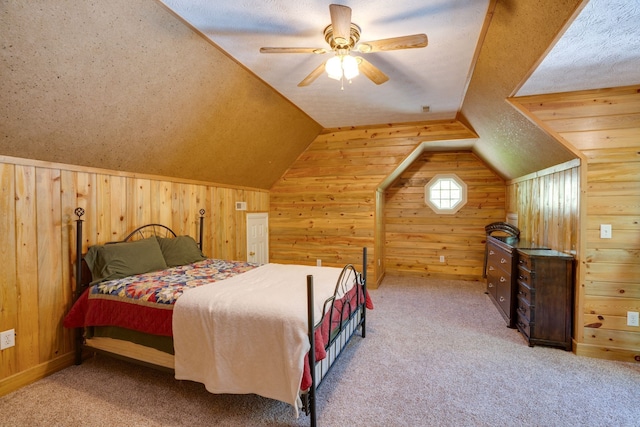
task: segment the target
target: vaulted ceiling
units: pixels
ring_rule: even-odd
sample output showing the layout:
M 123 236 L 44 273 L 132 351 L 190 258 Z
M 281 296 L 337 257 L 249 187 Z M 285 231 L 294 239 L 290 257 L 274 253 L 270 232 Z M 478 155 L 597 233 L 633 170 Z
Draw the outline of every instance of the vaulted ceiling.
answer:
M 325 59 L 319 55 L 259 54 L 259 46 L 326 46 L 321 32 L 330 21 L 328 2 L 259 1 L 147 0 L 138 1 L 0 0 L 0 95 L 0 155 L 267 189 L 281 176 L 323 128 L 430 120 L 456 117 L 470 125 L 480 137 L 466 144 L 505 178 L 513 178 L 569 160 L 573 154 L 526 119 L 505 101 L 517 91 L 552 91 L 578 76 L 593 79 L 593 74 L 576 72 L 585 60 L 566 61 L 566 54 L 550 50 L 554 46 L 571 48 L 593 30 L 632 21 L 639 11 L 636 2 L 592 0 L 541 0 L 533 3 L 511 0 L 409 0 L 394 2 L 353 0 L 344 3 L 353 9 L 352 21 L 361 26 L 363 41 L 420 33 L 428 34 L 428 47 L 362 55 L 391 78 L 379 87 L 360 75 L 340 91 L 340 83 L 321 76 L 311 85 L 300 89 L 296 84 Z M 600 55 L 597 64 L 623 63 L 632 81 L 637 75 L 638 47 L 628 56 Z M 615 41 L 627 33 L 637 34 L 637 25 L 628 25 L 624 33 L 607 30 L 595 35 Z M 602 78 L 601 71 L 597 85 L 619 85 L 622 80 Z M 572 58 L 580 58 L 586 46 L 569 51 Z M 610 21 L 592 18 L 603 15 L 623 14 Z M 567 67 L 574 74 L 557 82 L 555 74 L 568 74 Z M 604 47 L 607 52 L 620 47 L 611 42 Z M 640 37 L 627 37 L 627 44 L 639 41 Z M 566 34 L 574 41 L 564 42 L 561 35 Z M 577 33 L 569 25 L 575 18 Z M 428 114 L 422 111 L 423 104 L 430 107 Z
M 297 1 L 231 0 L 162 0 L 170 9 L 295 104 L 326 128 L 455 118 L 460 109 L 482 35 L 487 14 L 494 5 L 488 0 L 395 0 L 391 8 L 387 0 L 354 0 L 341 2 L 348 7 L 337 10 L 351 12 L 350 20 L 360 28 L 360 38 L 356 48 L 370 41 L 419 34 L 427 35 L 428 47 L 363 53 L 352 50 L 351 56 L 364 58 L 390 78 L 387 82 L 377 85 L 362 75 L 343 82 L 329 79 L 325 72 L 306 87 L 299 87 L 298 83 L 333 56 L 335 52 L 260 54 L 260 47 L 307 47 L 331 50 L 322 32 L 332 22 L 328 0 Z M 423 106 L 430 106 L 430 112 L 423 112 Z

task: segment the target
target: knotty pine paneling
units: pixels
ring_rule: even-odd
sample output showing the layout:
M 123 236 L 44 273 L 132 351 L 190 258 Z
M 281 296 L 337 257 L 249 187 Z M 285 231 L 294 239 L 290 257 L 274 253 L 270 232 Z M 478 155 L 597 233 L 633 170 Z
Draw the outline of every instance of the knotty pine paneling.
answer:
M 509 213 L 517 213 L 521 239 L 526 240 L 563 252 L 575 255 L 578 249 L 578 236 L 577 229 L 579 221 L 579 207 L 580 169 L 579 162 L 569 162 L 560 166 L 508 182 L 508 204 Z
M 386 271 L 392 273 L 473 280 L 481 280 L 484 260 L 485 226 L 490 223 L 504 220 L 506 215 L 506 189 L 504 181 L 471 152 L 428 152 L 421 155 L 396 181 L 387 191 L 384 210 Z M 425 202 L 425 186 L 436 174 L 454 173 L 467 184 L 467 204 L 454 215 L 436 214 Z M 440 255 L 445 257 L 445 263 L 440 263 Z
M 326 130 L 318 136 L 276 184 L 271 188 L 270 225 L 270 258 L 271 262 L 307 264 L 315 265 L 317 259 L 321 259 L 323 265 L 342 267 L 346 263 L 352 263 L 361 268 L 362 247 L 368 247 L 368 276 L 370 285 L 376 286 L 382 278 L 384 270 L 384 188 L 379 188 L 384 180 L 395 171 L 404 160 L 425 141 L 441 141 L 474 138 L 478 137 L 459 121 L 452 120 L 414 124 L 401 124 Z
M 15 290 L 21 295 L 16 299 L 12 298 L 4 301 L 18 302 L 13 306 L 15 318 L 7 321 L 15 321 L 19 328 L 15 331 L 20 333 L 20 337 L 16 339 L 16 343 L 20 340 L 20 353 L 16 353 L 17 359 L 17 365 L 14 370 L 20 371 L 38 363 L 40 359 L 40 340 L 39 331 L 40 315 L 31 309 L 39 306 L 38 285 L 39 281 L 38 266 L 33 264 L 37 261 L 32 255 L 38 253 L 36 223 L 28 219 L 36 218 L 36 168 L 32 166 L 12 165 L 5 164 L 4 167 L 13 169 L 11 175 L 3 176 L 3 183 L 14 184 L 14 203 L 2 207 L 3 216 L 7 212 L 12 219 L 11 223 L 2 225 L 2 230 L 15 228 L 15 253 L 9 258 L 9 262 L 2 266 L 16 272 L 15 281 Z M 3 304 L 3 309 L 12 309 L 11 304 Z M 18 346 L 4 351 L 18 351 Z M 7 324 L 3 321 L 2 331 Z M 4 283 L 3 288 L 9 283 Z
M 34 260 L 34 253 L 28 254 L 30 261 L 37 261 L 38 275 L 37 287 L 39 320 L 38 324 L 39 350 L 39 359 L 43 361 L 53 359 L 57 356 L 71 351 L 71 333 L 62 327 L 62 316 L 65 312 L 71 297 L 70 283 L 64 283 L 62 271 L 62 265 L 65 260 L 65 252 L 62 246 L 62 221 L 60 197 L 61 191 L 60 169 L 37 168 L 35 172 L 36 176 L 36 213 L 35 218 L 36 240 L 36 250 L 37 258 Z M 21 336 L 21 331 L 16 330 L 17 338 Z M 18 220 L 25 221 L 24 217 Z
M 577 344 L 576 354 L 640 363 L 640 328 L 626 326 L 626 311 L 640 311 L 640 175 L 640 85 L 625 87 L 517 98 L 514 103 L 533 120 L 582 157 L 582 170 L 580 223 L 574 230 L 579 236 L 579 269 L 577 290 L 575 339 Z M 601 239 L 599 230 L 601 224 L 612 224 L 612 239 Z
M 76 225 L 75 207 L 83 207 L 86 213 L 83 219 L 83 251 L 93 244 L 121 239 L 138 226 L 152 222 L 158 222 L 168 226 L 179 234 L 188 234 L 197 239 L 199 234 L 199 209 L 206 209 L 203 252 L 210 257 L 246 260 L 246 212 L 265 212 L 269 210 L 269 192 L 257 189 L 224 187 L 205 183 L 150 176 L 141 176 L 113 171 L 88 169 L 72 166 L 5 157 L 0 157 L 0 256 L 4 262 L 0 274 L 0 330 L 16 329 L 16 346 L 0 352 L 0 396 L 73 362 L 73 332 L 62 327 L 62 319 L 72 304 Z M 235 211 L 236 201 L 247 201 L 247 211 Z
M 19 321 L 18 302 L 17 265 L 16 260 L 18 246 L 16 241 L 15 220 L 16 211 L 13 207 L 16 202 L 16 182 L 13 178 L 15 173 L 15 166 L 0 163 L 0 213 L 0 225 L 1 229 L 0 236 L 0 254 L 3 263 L 0 276 L 0 327 L 2 331 L 9 329 Z M 19 359 L 15 348 L 10 348 L 0 352 L 0 372 L 4 375 L 9 372 L 14 373 L 18 368 Z

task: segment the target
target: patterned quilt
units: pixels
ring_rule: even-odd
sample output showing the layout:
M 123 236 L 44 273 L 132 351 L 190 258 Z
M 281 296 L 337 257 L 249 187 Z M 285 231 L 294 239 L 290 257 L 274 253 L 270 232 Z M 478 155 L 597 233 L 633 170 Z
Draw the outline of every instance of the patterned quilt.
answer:
M 75 303 L 65 318 L 63 323 L 66 328 L 76 328 L 90 326 L 117 326 L 145 333 L 173 337 L 172 319 L 175 302 L 188 289 L 223 280 L 256 268 L 260 264 L 214 259 L 208 259 L 196 263 L 101 283 L 88 288 Z M 360 295 L 360 302 L 366 301 L 367 309 L 373 309 L 373 304 L 368 294 L 357 293 L 355 286 L 340 300 L 336 301 L 336 309 L 331 316 L 324 316 L 322 327 L 317 328 L 315 335 L 316 347 L 316 360 L 323 360 L 326 356 L 325 347 L 333 329 L 348 317 L 349 310 L 341 311 L 342 306 L 356 307 L 356 295 Z M 311 378 L 308 358 L 305 357 L 304 373 L 301 383 L 301 390 L 306 390 L 311 384 Z
M 214 259 L 209 259 L 199 262 L 155 272 L 137 275 L 100 283 L 89 288 L 76 302 L 64 320 L 64 326 L 70 328 L 88 326 L 117 326 L 157 335 L 172 336 L 172 311 L 176 300 L 188 289 L 226 279 L 257 267 L 260 264 Z

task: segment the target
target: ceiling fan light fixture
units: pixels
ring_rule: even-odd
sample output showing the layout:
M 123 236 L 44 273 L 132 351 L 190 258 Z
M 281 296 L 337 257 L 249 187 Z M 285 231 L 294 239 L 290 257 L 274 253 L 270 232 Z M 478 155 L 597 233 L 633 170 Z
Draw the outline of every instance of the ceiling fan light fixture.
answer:
M 325 65 L 325 70 L 330 78 L 337 80 L 341 80 L 343 75 L 341 59 L 339 56 L 334 56 L 327 61 Z
M 359 75 L 358 62 L 355 58 L 349 55 L 347 55 L 342 58 L 342 68 L 344 72 L 344 76 L 348 81 L 355 77 Z
M 328 77 L 336 80 L 340 80 L 344 77 L 347 81 L 359 75 L 358 63 L 357 59 L 347 54 L 348 55 L 337 55 L 331 58 L 326 62 L 325 67 Z

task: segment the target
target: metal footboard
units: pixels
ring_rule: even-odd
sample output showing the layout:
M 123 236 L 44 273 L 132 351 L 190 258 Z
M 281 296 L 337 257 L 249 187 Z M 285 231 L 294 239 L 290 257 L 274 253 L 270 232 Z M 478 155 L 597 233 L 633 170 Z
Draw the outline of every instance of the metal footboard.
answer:
M 314 308 L 313 279 L 311 275 L 307 276 L 308 316 L 310 348 L 309 353 L 309 362 L 311 378 L 311 385 L 308 391 L 302 395 L 303 411 L 310 416 L 310 425 L 314 427 L 317 425 L 316 402 L 316 391 L 356 331 L 360 328 L 362 337 L 366 337 L 366 279 L 367 251 L 366 246 L 363 250 L 363 265 L 362 274 L 358 273 L 352 265 L 345 266 L 336 285 L 336 289 L 333 296 L 324 302 L 323 316 L 329 316 L 329 329 L 330 339 L 325 347 L 326 357 L 320 361 L 316 361 L 315 354 L 315 331 L 322 326 L 323 321 L 314 322 Z M 346 293 L 347 280 L 344 279 L 350 275 L 354 275 L 356 282 L 356 290 L 354 298 L 349 299 L 341 308 L 336 308 L 336 303 L 339 299 L 340 292 Z M 334 312 L 339 316 L 338 324 L 334 326 Z M 345 319 L 344 317 L 345 310 L 348 315 Z M 355 299 L 355 306 L 351 305 Z M 331 308 L 326 309 L 329 303 Z

